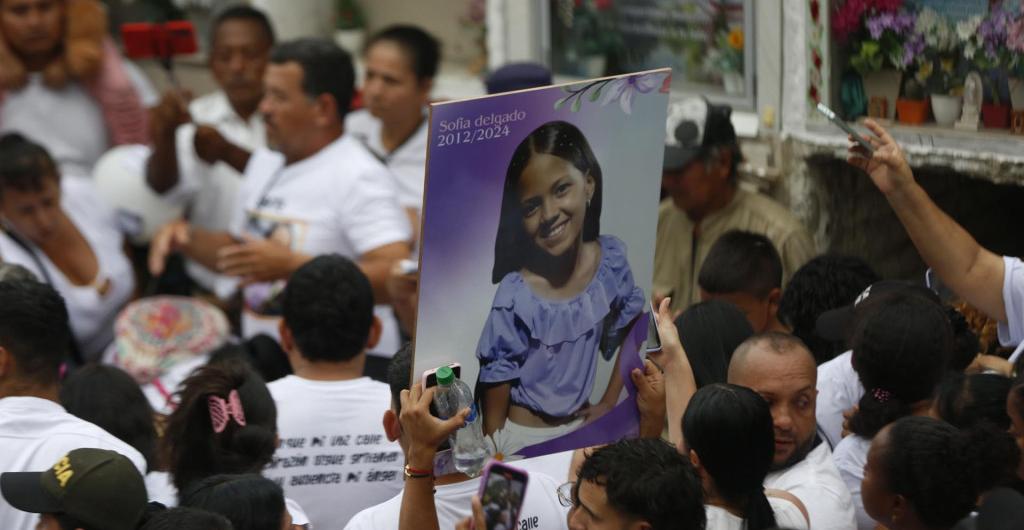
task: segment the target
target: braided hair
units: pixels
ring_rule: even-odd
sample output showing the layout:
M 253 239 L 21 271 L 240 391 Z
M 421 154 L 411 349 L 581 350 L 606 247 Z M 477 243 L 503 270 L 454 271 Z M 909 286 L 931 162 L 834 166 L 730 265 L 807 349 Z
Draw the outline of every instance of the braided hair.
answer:
M 849 419 L 852 433 L 868 439 L 874 437 L 885 425 L 911 414 L 913 404 L 931 398 L 947 367 L 952 341 L 949 320 L 940 305 L 917 294 L 898 292 L 867 300 L 864 316 L 856 326 L 853 337 L 853 365 L 865 390 L 856 413 Z
M 943 421 L 925 417 L 907 417 L 894 423 L 888 433 L 888 443 L 883 444 L 880 454 L 880 464 L 890 491 L 908 499 L 919 518 L 928 526 L 938 528 L 951 527 L 973 510 L 979 495 L 1011 479 L 1020 457 L 1019 450 L 1010 435 L 986 422 L 963 432 Z

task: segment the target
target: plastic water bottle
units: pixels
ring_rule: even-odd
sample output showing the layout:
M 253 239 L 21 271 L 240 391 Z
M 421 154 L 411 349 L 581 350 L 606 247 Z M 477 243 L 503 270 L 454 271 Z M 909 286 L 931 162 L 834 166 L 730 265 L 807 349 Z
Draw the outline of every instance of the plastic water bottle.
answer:
M 479 475 L 489 455 L 488 447 L 482 432 L 481 418 L 473 398 L 472 391 L 466 383 L 456 378 L 451 367 L 443 366 L 436 371 L 438 386 L 434 396 L 434 403 L 442 419 L 451 418 L 464 408 L 470 408 L 470 413 L 463 427 L 452 434 L 450 440 L 456 469 L 472 478 Z

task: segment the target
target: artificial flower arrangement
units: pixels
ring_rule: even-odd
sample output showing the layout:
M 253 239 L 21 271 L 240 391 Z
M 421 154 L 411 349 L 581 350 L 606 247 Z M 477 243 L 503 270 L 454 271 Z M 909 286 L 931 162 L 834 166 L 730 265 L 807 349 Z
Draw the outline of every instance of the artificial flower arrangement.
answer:
M 911 122 L 922 122 L 920 103 L 925 103 L 926 93 L 931 95 L 937 122 L 950 123 L 949 119 L 940 119 L 936 101 L 954 98 L 958 102 L 955 112 L 959 117 L 959 103 L 965 76 L 969 71 L 978 70 L 986 84 L 987 103 L 984 110 L 999 106 L 1006 91 L 1003 87 L 1007 73 L 1024 76 L 1024 15 L 1006 9 L 997 2 L 986 15 L 979 15 L 954 23 L 931 8 L 918 9 L 915 5 L 899 0 L 845 0 L 837 5 L 832 16 L 832 35 L 848 50 L 849 64 L 863 77 L 885 69 L 893 69 L 903 72 L 902 95 L 896 105 L 908 100 L 919 102 Z M 1006 127 L 1007 118 L 991 119 L 986 111 L 986 127 Z M 1008 117 L 1009 111 L 999 110 L 1000 114 Z M 903 108 L 912 108 L 904 103 Z
M 904 70 L 910 65 L 914 56 L 908 37 L 913 33 L 916 20 L 915 14 L 905 5 L 903 0 L 846 0 L 837 7 L 832 19 L 833 36 L 850 51 L 850 65 L 862 75 L 878 71 L 888 67 Z

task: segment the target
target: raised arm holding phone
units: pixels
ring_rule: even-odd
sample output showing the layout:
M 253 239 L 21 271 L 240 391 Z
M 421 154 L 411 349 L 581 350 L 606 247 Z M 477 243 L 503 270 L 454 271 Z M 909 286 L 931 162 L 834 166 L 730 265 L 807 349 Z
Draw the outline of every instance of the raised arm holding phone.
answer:
M 864 124 L 873 134 L 869 140 L 875 148 L 873 155 L 857 143 L 852 143 L 848 160 L 850 164 L 866 172 L 891 205 L 926 264 L 934 270 L 941 280 L 966 301 L 1000 322 L 1001 328 L 1008 324 L 1008 300 L 1004 300 L 1004 289 L 1006 272 L 1003 258 L 980 246 L 970 234 L 937 206 L 915 179 L 903 151 L 886 129 L 869 119 Z M 1020 322 L 1009 322 L 1013 342 L 1021 342 Z M 1016 297 L 1024 299 L 1024 278 L 1018 282 Z M 1019 260 L 1010 260 L 1019 265 Z

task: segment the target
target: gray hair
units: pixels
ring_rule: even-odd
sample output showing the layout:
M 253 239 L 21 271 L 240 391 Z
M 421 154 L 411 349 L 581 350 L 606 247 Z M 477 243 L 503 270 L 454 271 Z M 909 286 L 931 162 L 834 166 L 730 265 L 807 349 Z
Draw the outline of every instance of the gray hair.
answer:
M 10 263 L 0 262 L 0 282 L 6 281 L 25 280 L 39 281 L 36 275 L 21 265 Z

